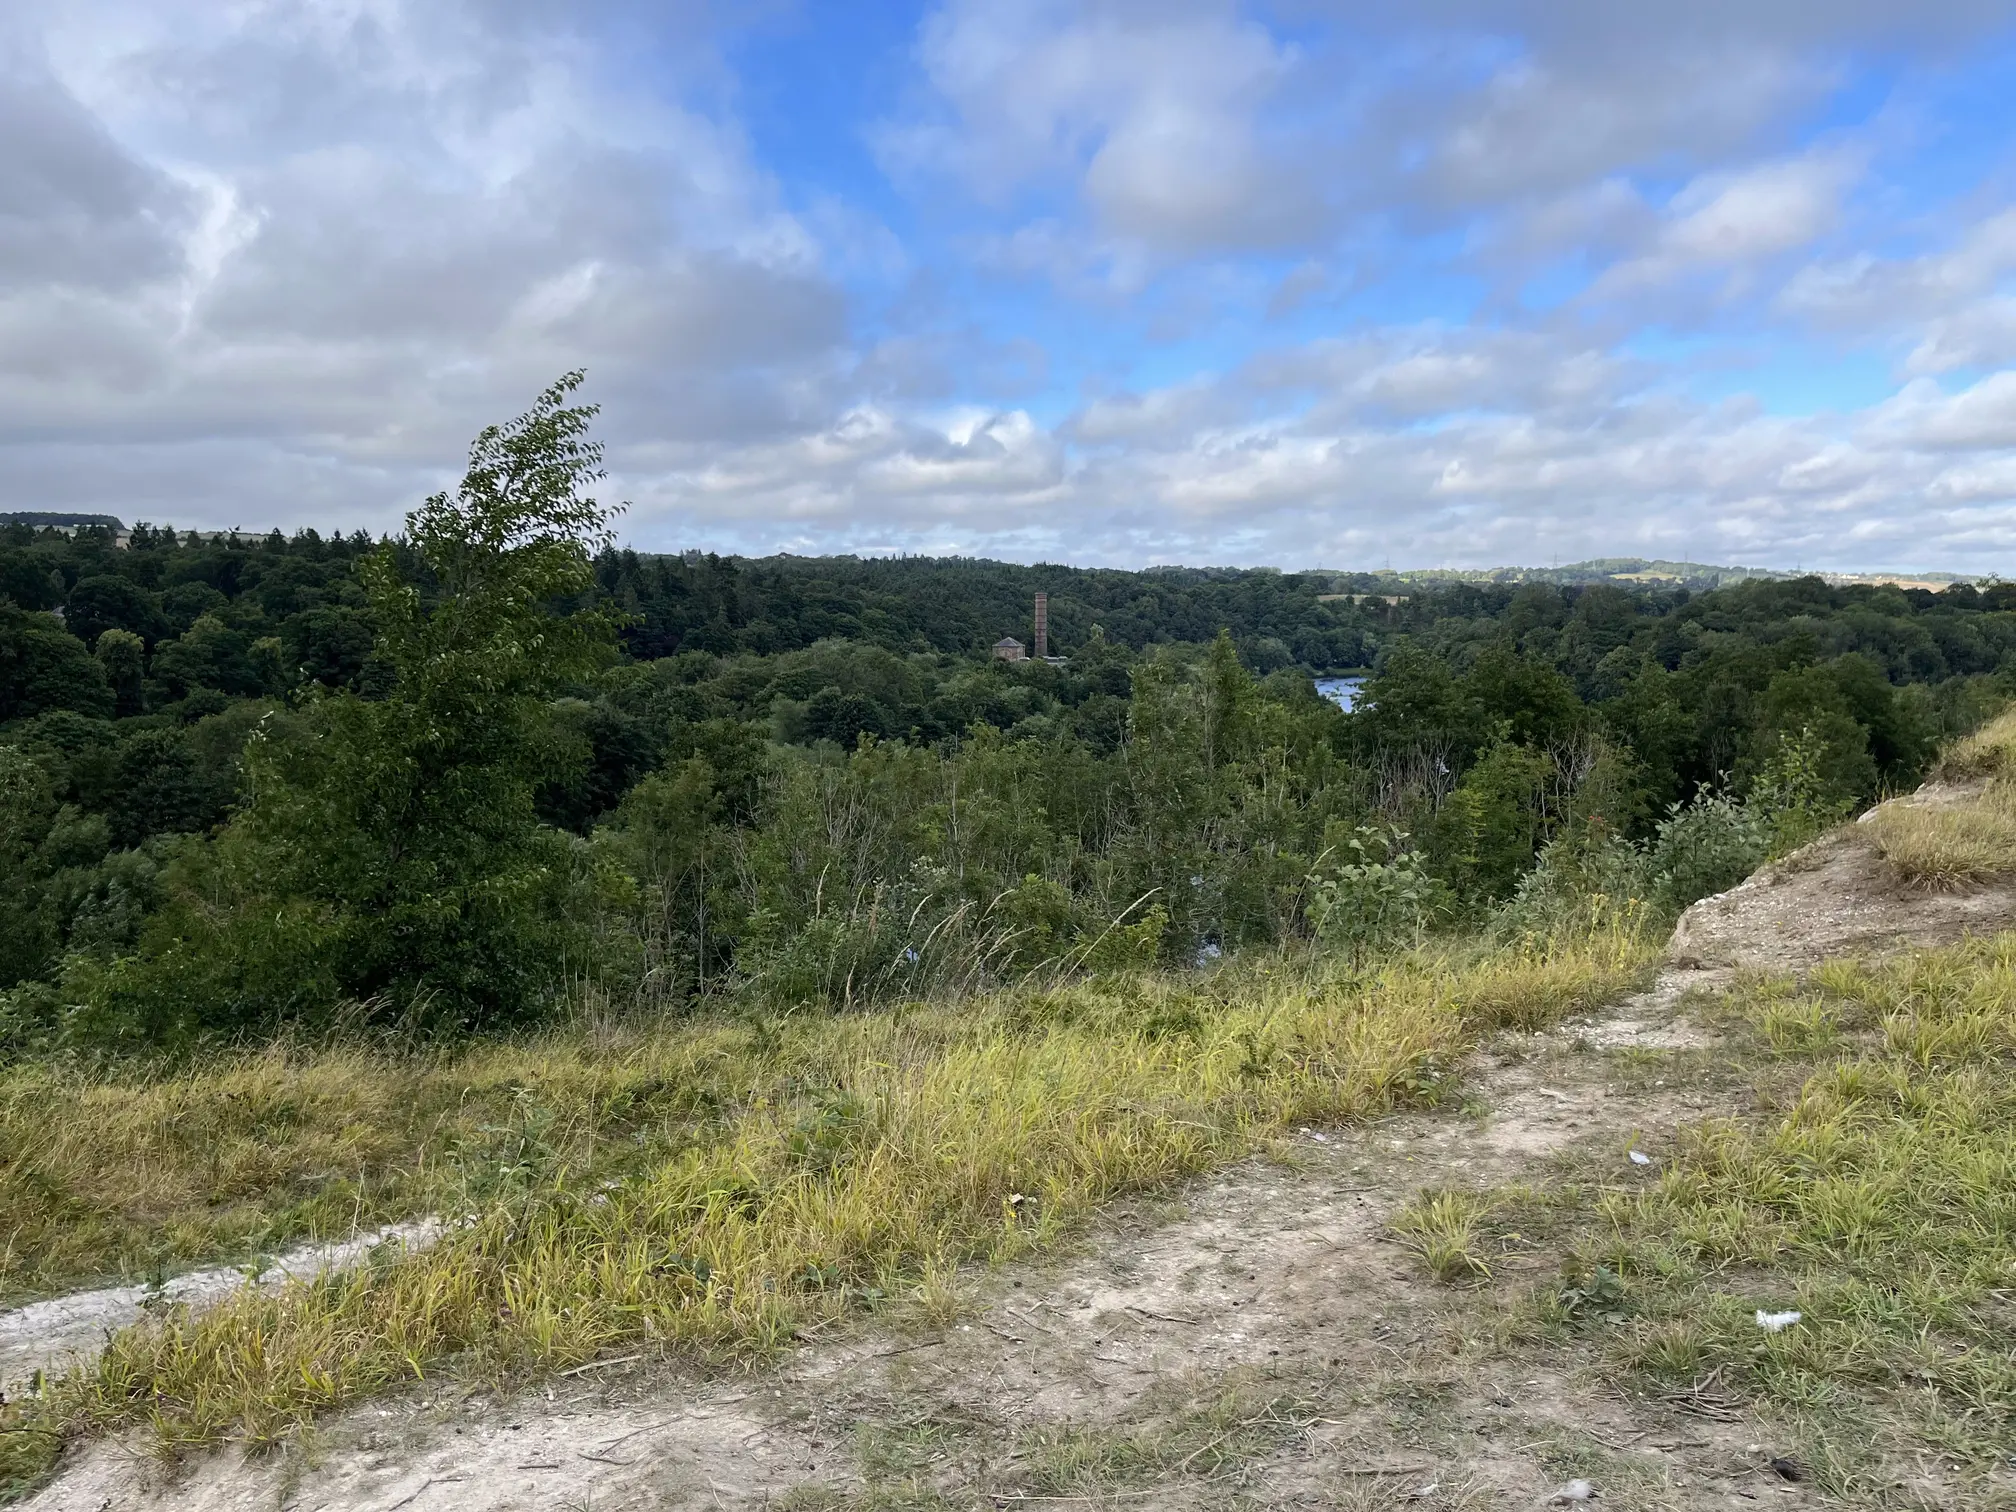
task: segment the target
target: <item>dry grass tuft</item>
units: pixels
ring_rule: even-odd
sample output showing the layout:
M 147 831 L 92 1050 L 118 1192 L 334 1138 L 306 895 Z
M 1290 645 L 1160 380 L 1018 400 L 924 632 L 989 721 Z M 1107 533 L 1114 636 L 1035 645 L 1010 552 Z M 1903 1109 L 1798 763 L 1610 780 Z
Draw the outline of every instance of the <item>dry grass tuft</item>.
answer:
M 1879 851 L 1907 883 L 1934 890 L 1961 890 L 2016 873 L 2016 710 L 2011 710 L 1949 748 L 1939 764 L 1938 775 L 1950 781 L 1981 783 L 1981 790 L 1950 803 L 1907 799 L 1884 804 L 1868 818 Z
M 1482 1194 L 1452 1190 L 1422 1192 L 1395 1217 L 1391 1228 L 1417 1251 L 1427 1269 L 1437 1280 L 1450 1283 L 1490 1277 L 1493 1269 L 1481 1253 L 1480 1225 L 1490 1214 L 1493 1202 Z
M 2016 775 L 2016 708 L 1992 720 L 1975 732 L 1954 743 L 1942 756 L 1935 775 L 1947 780 L 1991 779 Z
M 1916 886 L 1937 890 L 1958 890 L 1983 884 L 2016 871 L 2016 787 L 1996 779 L 1978 796 L 1950 805 L 1894 802 L 1879 809 L 1869 821 L 1879 851 L 1904 880 Z

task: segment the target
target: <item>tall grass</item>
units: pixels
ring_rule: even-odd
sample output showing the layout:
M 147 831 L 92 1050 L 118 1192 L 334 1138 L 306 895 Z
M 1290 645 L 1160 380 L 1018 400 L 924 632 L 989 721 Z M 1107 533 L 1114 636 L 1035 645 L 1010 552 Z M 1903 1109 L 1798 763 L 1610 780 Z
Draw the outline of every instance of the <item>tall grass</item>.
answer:
M 1964 780 L 1999 777 L 2016 773 L 2016 709 L 2011 709 L 1988 722 L 1979 729 L 1953 743 L 1941 756 L 1935 774 L 1947 780 Z
M 328 1237 L 426 1207 L 435 1195 L 434 1167 L 511 1104 L 510 1075 L 478 1058 L 448 1075 L 439 1060 L 344 1050 L 305 1055 L 276 1050 L 214 1061 L 176 1074 L 92 1074 L 78 1068 L 23 1063 L 0 1070 L 0 1302 L 12 1302 L 100 1279 L 144 1277 L 215 1259 L 241 1259 L 305 1238 Z
M 30 1408 L 34 1423 L 69 1436 L 143 1424 L 171 1446 L 236 1434 L 261 1442 L 368 1392 L 443 1373 L 505 1379 L 574 1364 L 619 1346 L 727 1362 L 755 1360 L 804 1327 L 941 1280 L 960 1263 L 1013 1256 L 1050 1238 L 1111 1196 L 1251 1153 L 1291 1124 L 1349 1119 L 1435 1095 L 1448 1065 L 1479 1032 L 1546 1022 L 1624 990 L 1649 967 L 1652 950 L 1622 927 L 1563 942 L 1483 954 L 1415 955 L 1347 976 L 1265 962 L 1203 980 L 1131 975 L 1000 995 L 974 1004 L 767 1023 L 670 1025 L 603 1042 L 561 1038 L 426 1068 L 430 1086 L 514 1063 L 520 1092 L 521 1158 L 486 1189 L 461 1167 L 467 1217 L 424 1253 L 386 1252 L 352 1273 L 240 1296 L 207 1312 L 153 1318 L 114 1337 L 97 1360 L 53 1384 Z M 591 1126 L 619 1138 L 552 1140 L 555 1128 Z M 595 1152 L 612 1143 L 649 1153 L 625 1162 Z M 312 1081 L 314 1058 L 281 1069 Z

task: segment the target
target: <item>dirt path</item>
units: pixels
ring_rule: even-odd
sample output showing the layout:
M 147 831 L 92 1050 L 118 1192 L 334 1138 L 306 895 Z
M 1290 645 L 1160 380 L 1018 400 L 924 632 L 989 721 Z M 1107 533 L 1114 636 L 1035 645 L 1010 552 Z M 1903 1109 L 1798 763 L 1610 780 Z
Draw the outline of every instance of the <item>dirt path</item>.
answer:
M 309 1444 L 254 1460 L 229 1450 L 174 1468 L 113 1442 L 86 1447 L 29 1506 L 37 1512 L 400 1512 L 616 1512 L 629 1508 L 1175 1507 L 1533 1508 L 1582 1479 L 1613 1509 L 1697 1509 L 1809 1503 L 1817 1493 L 1771 1474 L 1772 1428 L 1719 1400 L 1630 1401 L 1607 1392 L 1574 1351 L 1506 1349 L 1508 1322 L 1481 1293 L 1436 1284 L 1388 1225 L 1419 1190 L 1519 1179 L 1563 1160 L 1623 1182 L 1652 1179 L 1677 1125 L 1741 1105 L 1747 1090 L 1698 1009 L 1739 967 L 1805 960 L 1842 938 L 1945 938 L 1957 928 L 1951 909 L 1897 928 L 1865 842 L 1852 831 L 1771 877 L 1691 910 L 1660 983 L 1589 1021 L 1499 1042 L 1475 1057 L 1461 1105 L 1345 1131 L 1300 1131 L 1281 1153 L 1111 1211 L 1071 1254 L 982 1276 L 948 1316 L 813 1341 L 776 1371 L 728 1381 L 620 1361 L 502 1402 L 445 1391 L 366 1406 L 325 1425 Z M 1551 1274 L 1560 1258 L 1540 1246 L 1495 1260 L 1499 1272 Z M 1964 922 L 1988 928 L 2006 916 L 1982 909 Z
M 779 1372 L 724 1384 L 622 1365 L 565 1379 L 540 1394 L 501 1402 L 444 1395 L 369 1406 L 328 1425 L 311 1448 L 249 1461 L 230 1451 L 172 1470 L 112 1443 L 90 1447 L 28 1506 L 43 1512 L 464 1509 L 811 1507 L 1051 1505 L 1044 1497 L 1168 1506 L 1252 1505 L 1482 1507 L 1534 1505 L 1579 1473 L 1611 1488 L 1612 1506 L 1720 1507 L 1756 1493 L 1755 1428 L 1598 1398 L 1571 1373 L 1479 1364 L 1487 1341 L 1467 1295 L 1434 1284 L 1387 1228 L 1397 1208 L 1420 1187 L 1501 1180 L 1569 1149 L 1630 1174 L 1626 1151 L 1716 1103 L 1681 1066 L 1713 1043 L 1684 1012 L 1683 994 L 1727 975 L 1678 970 L 1599 1020 L 1501 1044 L 1479 1062 L 1468 1111 L 1405 1115 L 1350 1132 L 1303 1131 L 1284 1153 L 1111 1212 L 1074 1255 L 984 1278 L 952 1321 L 896 1336 L 864 1328 L 852 1339 L 806 1348 Z

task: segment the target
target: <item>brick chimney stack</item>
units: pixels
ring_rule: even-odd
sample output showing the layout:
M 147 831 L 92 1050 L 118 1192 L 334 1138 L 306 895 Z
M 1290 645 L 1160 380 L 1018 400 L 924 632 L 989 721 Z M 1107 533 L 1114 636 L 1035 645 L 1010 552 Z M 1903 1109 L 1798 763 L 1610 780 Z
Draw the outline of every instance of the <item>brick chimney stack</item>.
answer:
M 1047 627 L 1047 593 L 1036 592 L 1034 602 L 1034 654 L 1037 659 L 1044 659 L 1048 654 Z

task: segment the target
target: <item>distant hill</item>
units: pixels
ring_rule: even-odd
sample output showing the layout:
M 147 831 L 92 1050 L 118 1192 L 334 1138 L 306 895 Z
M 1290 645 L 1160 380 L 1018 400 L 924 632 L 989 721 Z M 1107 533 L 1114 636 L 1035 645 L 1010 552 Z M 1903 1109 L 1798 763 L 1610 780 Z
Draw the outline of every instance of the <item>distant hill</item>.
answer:
M 32 511 L 0 511 L 0 525 L 23 525 L 31 528 L 68 530 L 84 527 L 102 527 L 118 533 L 125 528 L 120 518 L 103 514 Z
M 1423 586 L 1448 583 L 1516 583 L 1531 582 L 1569 585 L 1611 582 L 1712 588 L 1746 581 L 1789 577 L 1795 574 L 1774 569 L 1625 557 L 1596 559 L 1549 567 L 1501 567 L 1485 569 L 1432 568 L 1383 573 L 1379 576 Z
M 1424 586 L 1453 583 L 1547 583 L 1565 585 L 1604 583 L 1675 586 L 1703 590 L 1745 582 L 1816 576 L 1835 586 L 1856 585 L 1914 587 L 1937 591 L 1958 582 L 1982 582 L 1986 579 L 1947 572 L 1903 573 L 1843 573 L 1804 569 L 1791 570 L 1630 557 L 1593 559 L 1554 567 L 1505 567 L 1486 569 L 1423 569 L 1375 574 L 1385 581 Z

